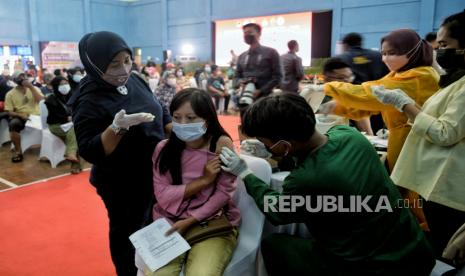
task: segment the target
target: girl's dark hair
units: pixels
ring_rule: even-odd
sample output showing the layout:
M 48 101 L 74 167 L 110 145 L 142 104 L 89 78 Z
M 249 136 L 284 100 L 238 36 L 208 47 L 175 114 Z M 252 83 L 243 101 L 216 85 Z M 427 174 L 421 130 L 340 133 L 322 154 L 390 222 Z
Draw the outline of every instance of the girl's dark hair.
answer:
M 205 120 L 207 124 L 207 131 L 203 137 L 206 139 L 212 138 L 212 142 L 216 142 L 220 136 L 230 136 L 221 125 L 216 114 L 216 109 L 210 95 L 205 91 L 195 88 L 188 88 L 180 91 L 173 98 L 169 109 L 171 115 L 185 103 L 189 101 L 195 114 Z M 182 178 L 181 157 L 182 153 L 185 148 L 185 142 L 179 139 L 173 131 L 170 136 L 170 137 L 165 145 L 161 150 L 159 155 L 155 163 L 161 173 L 164 174 L 169 171 L 174 185 L 182 184 Z
M 460 48 L 465 48 L 465 10 L 459 13 L 455 14 L 454 14 L 446 18 L 441 25 L 441 27 L 445 27 L 448 31 L 448 35 L 452 38 L 458 40 Z
M 272 141 L 285 140 L 306 141 L 314 134 L 316 122 L 314 112 L 304 98 L 296 94 L 290 93 L 283 93 L 266 97 L 259 100 L 249 107 L 244 114 L 242 118 L 242 130 L 247 136 L 254 137 L 260 137 L 269 139 Z

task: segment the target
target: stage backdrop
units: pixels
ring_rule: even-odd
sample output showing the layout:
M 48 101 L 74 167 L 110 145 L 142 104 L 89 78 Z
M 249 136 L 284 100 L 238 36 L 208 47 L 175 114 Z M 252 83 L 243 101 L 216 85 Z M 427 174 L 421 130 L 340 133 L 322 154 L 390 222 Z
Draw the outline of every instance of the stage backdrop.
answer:
M 229 65 L 231 58 L 230 50 L 234 50 L 237 55 L 248 49 L 248 45 L 244 42 L 243 37 L 242 26 L 251 22 L 260 24 L 262 27 L 262 33 L 260 43 L 263 45 L 275 48 L 280 54 L 288 53 L 287 42 L 291 40 L 296 40 L 299 44 L 300 51 L 298 53 L 302 60 L 304 66 L 310 66 L 311 55 L 312 19 L 312 12 L 304 12 L 302 13 L 282 14 L 269 16 L 242 18 L 226 20 L 221 20 L 215 21 L 215 61 L 217 65 L 224 66 Z

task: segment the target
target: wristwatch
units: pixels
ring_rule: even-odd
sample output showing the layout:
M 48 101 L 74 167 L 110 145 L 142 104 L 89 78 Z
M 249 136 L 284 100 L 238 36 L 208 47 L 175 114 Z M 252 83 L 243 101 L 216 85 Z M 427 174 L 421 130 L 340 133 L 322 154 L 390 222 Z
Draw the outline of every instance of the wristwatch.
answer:
M 115 135 L 120 136 L 124 135 L 129 129 L 125 128 L 123 128 L 119 127 L 112 123 L 110 126 L 110 127 L 115 134 Z

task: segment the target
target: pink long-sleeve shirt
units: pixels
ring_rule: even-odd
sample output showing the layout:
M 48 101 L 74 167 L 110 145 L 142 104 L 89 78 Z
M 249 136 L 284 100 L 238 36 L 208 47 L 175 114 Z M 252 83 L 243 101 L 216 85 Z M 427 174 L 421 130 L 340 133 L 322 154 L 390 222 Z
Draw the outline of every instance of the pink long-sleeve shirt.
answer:
M 178 185 L 173 185 L 171 176 L 168 170 L 164 175 L 159 170 L 156 161 L 161 150 L 165 145 L 168 140 L 164 140 L 158 143 L 153 155 L 153 175 L 154 191 L 157 202 L 153 208 L 153 220 L 163 217 L 172 222 L 192 216 L 198 221 L 207 220 L 222 214 L 222 207 L 226 207 L 226 215 L 228 219 L 233 226 L 238 226 L 240 222 L 240 211 L 233 201 L 233 196 L 236 190 L 236 176 L 225 172 L 221 171 L 218 176 L 215 184 L 209 185 L 190 198 L 183 199 L 186 187 L 195 180 L 203 175 L 205 164 L 210 160 L 216 157 L 216 154 L 211 152 L 206 149 L 184 149 L 181 157 L 182 177 L 182 184 Z

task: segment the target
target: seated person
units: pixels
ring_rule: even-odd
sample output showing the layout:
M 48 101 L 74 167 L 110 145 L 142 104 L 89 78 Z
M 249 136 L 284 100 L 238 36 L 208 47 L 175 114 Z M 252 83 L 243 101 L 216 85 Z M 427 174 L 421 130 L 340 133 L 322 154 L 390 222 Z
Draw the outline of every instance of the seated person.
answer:
M 76 91 L 79 90 L 79 84 L 80 82 L 83 78 L 84 77 L 81 71 L 81 69 L 80 67 L 76 67 L 67 70 L 67 79 L 69 83 L 71 89 L 70 94 L 72 94 Z
M 233 227 L 231 231 L 191 244 L 191 249 L 155 272 L 151 275 L 169 275 L 178 276 L 185 263 L 185 275 L 222 275 L 230 260 L 236 246 L 240 219 L 240 211 L 235 205 L 232 199 L 236 189 L 235 183 L 236 177 L 229 173 L 221 171 L 218 153 L 222 147 L 233 149 L 232 140 L 219 123 L 211 98 L 205 91 L 193 88 L 189 88 L 181 91 L 174 97 L 170 107 L 170 112 L 173 119 L 173 126 L 170 138 L 160 142 L 157 146 L 153 156 L 154 191 L 157 202 L 153 208 L 153 219 L 165 218 L 173 224 L 168 234 L 177 230 L 182 236 L 193 226 L 205 220 L 213 220 L 224 215 Z
M 9 118 L 8 117 L 8 113 L 4 111 L 4 103 L 6 95 L 6 93 L 12 89 L 12 88 L 8 83 L 8 77 L 1 75 L 0 76 L 0 120 Z
M 220 109 L 219 103 L 221 98 L 224 98 L 224 112 L 227 113 L 229 102 L 231 97 L 226 88 L 224 80 L 222 76 L 221 77 L 222 72 L 220 67 L 216 65 L 211 66 L 212 73 L 210 77 L 207 82 L 207 91 L 209 92 L 210 96 L 214 98 L 216 109 L 218 112 Z
M 51 82 L 53 93 L 46 98 L 45 103 L 48 110 L 47 123 L 50 131 L 55 135 L 63 140 L 66 145 L 65 158 L 71 162 L 71 173 L 76 174 L 82 171 L 82 169 L 78 155 L 78 147 L 73 125 L 69 128 L 64 128 L 61 126 L 71 122 L 71 111 L 66 104 L 71 95 L 70 92 L 71 88 L 66 78 L 59 76 L 54 78 Z
M 171 102 L 177 91 L 177 84 L 176 77 L 174 73 L 168 73 L 164 74 L 163 82 L 158 86 L 154 93 L 156 97 L 161 104 L 167 108 L 170 106 Z
M 27 79 L 26 74 L 20 71 L 18 71 L 13 74 L 13 81 L 18 85 L 6 94 L 5 101 L 5 111 L 7 111 L 9 116 L 9 124 L 10 138 L 14 146 L 12 161 L 13 163 L 20 162 L 23 160 L 20 132 L 25 128 L 26 121 L 30 115 L 39 115 L 40 113 L 38 104 L 44 97 L 43 95 L 37 87 L 32 85 Z
M 182 67 L 178 67 L 177 69 L 176 67 L 175 73 L 177 81 L 177 91 L 179 91 L 183 89 L 190 88 L 190 82 L 189 78 L 185 76 L 184 71 Z
M 46 96 L 50 94 L 53 94 L 53 89 L 51 83 L 54 77 L 54 75 L 49 73 L 45 73 L 43 76 L 43 80 L 44 84 L 40 89 L 43 95 Z
M 40 89 L 42 86 L 42 84 L 38 82 L 35 76 L 36 75 L 31 72 L 27 72 L 29 73 L 26 73 L 27 79 L 32 85 L 38 87 Z
M 367 139 L 357 131 L 347 126 L 334 126 L 324 136 L 315 130 L 315 116 L 307 102 L 300 96 L 290 93 L 284 93 L 267 97 L 256 102 L 245 112 L 242 121 L 242 130 L 247 136 L 255 137 L 264 144 L 272 154 L 280 156 L 293 156 L 297 161 L 297 166 L 284 181 L 281 192 L 272 189 L 249 170 L 245 161 L 229 149 L 223 148 L 220 157 L 224 165 L 223 169 L 241 177 L 244 181 L 247 191 L 270 222 L 276 225 L 295 223 L 305 223 L 312 237 L 310 240 L 285 234 L 273 234 L 262 241 L 261 248 L 267 270 L 269 275 L 428 275 L 436 263 L 431 248 L 418 224 L 409 209 L 399 205 L 402 201 L 400 195 L 380 161 L 375 150 Z

